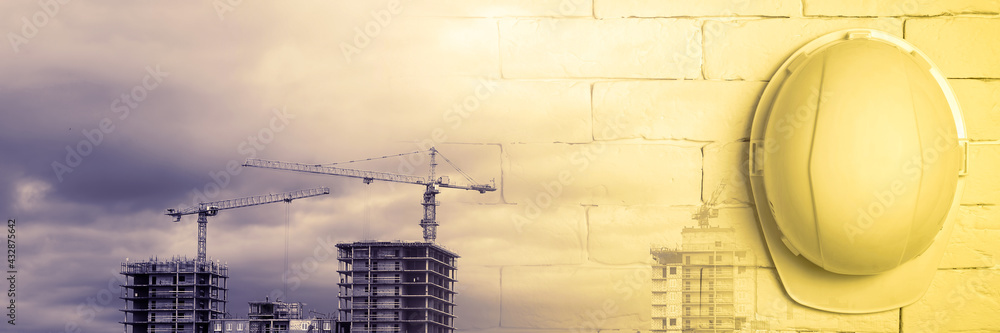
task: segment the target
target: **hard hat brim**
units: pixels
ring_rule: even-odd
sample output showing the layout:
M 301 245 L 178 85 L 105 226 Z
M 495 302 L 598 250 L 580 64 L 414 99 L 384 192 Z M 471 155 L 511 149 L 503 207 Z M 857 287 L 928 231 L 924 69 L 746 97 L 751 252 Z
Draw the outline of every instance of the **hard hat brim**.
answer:
M 821 47 L 840 40 L 845 40 L 857 34 L 866 34 L 867 38 L 877 39 L 888 42 L 926 57 L 903 40 L 883 32 L 867 29 L 853 29 L 828 34 L 808 43 L 789 57 L 769 82 L 756 109 L 751 130 L 750 165 L 750 179 L 758 220 L 768 249 L 783 288 L 792 299 L 802 305 L 821 310 L 842 313 L 870 313 L 896 309 L 913 303 L 920 299 L 929 287 L 936 271 L 959 213 L 959 204 L 964 189 L 965 177 L 959 177 L 952 205 L 941 229 L 936 235 L 932 244 L 920 255 L 887 271 L 872 275 L 847 275 L 830 272 L 791 251 L 782 240 L 782 235 L 771 211 L 755 151 L 763 145 L 764 135 L 774 98 L 785 79 L 789 77 L 788 66 L 794 61 L 800 61 L 801 56 L 808 56 Z M 932 73 L 944 91 L 952 110 L 960 140 L 966 140 L 964 121 L 953 93 L 938 70 L 933 68 Z
M 768 249 L 782 285 L 788 295 L 797 303 L 820 310 L 843 313 L 868 313 L 884 311 L 902 307 L 913 303 L 920 299 L 928 288 L 939 263 L 954 225 L 954 220 L 958 213 L 958 205 L 953 205 L 943 227 L 936 236 L 935 240 L 925 252 L 911 260 L 891 270 L 875 275 L 846 275 L 829 272 L 806 259 L 791 252 L 781 240 L 781 234 L 766 203 L 758 201 L 756 206 L 759 221 Z M 964 186 L 964 180 L 959 179 L 955 200 L 959 200 Z M 763 198 L 765 194 L 762 186 L 756 186 L 753 196 Z

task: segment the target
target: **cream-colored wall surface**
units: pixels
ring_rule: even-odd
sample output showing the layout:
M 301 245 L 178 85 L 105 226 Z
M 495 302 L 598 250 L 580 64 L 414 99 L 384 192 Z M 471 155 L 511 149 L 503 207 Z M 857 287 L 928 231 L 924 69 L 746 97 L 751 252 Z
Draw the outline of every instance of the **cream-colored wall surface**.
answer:
M 398 28 L 413 36 L 441 34 L 440 24 L 467 35 L 469 39 L 437 48 L 420 52 L 448 68 L 405 78 L 422 82 L 411 89 L 439 89 L 445 93 L 427 97 L 415 92 L 415 108 L 428 107 L 447 112 L 447 104 L 461 103 L 482 79 L 491 81 L 497 88 L 454 126 L 441 127 L 448 137 L 436 142 L 441 149 L 468 145 L 500 156 L 501 198 L 486 205 L 470 202 L 489 225 L 476 225 L 497 236 L 493 242 L 447 239 L 457 226 L 442 227 L 442 240 L 463 255 L 460 289 L 493 305 L 475 310 L 462 307 L 465 295 L 458 295 L 459 329 L 472 332 L 633 332 L 650 330 L 650 244 L 680 244 L 680 229 L 698 224 L 689 215 L 709 198 L 720 182 L 728 183 L 719 200 L 723 208 L 712 224 L 731 227 L 758 255 L 755 314 L 775 331 L 878 332 L 1000 331 L 1000 288 L 999 245 L 1000 154 L 1000 119 L 1000 8 L 997 1 L 870 1 L 772 0 L 764 1 L 570 0 L 538 2 L 493 0 L 449 4 L 442 1 L 406 1 L 400 20 L 443 23 L 387 26 L 387 34 Z M 831 31 L 859 27 L 880 29 L 905 38 L 929 55 L 946 74 L 964 108 L 971 144 L 972 164 L 961 216 L 929 292 L 915 305 L 876 314 L 846 315 L 813 310 L 796 304 L 784 294 L 762 243 L 744 171 L 750 119 L 765 84 L 785 58 L 809 40 Z

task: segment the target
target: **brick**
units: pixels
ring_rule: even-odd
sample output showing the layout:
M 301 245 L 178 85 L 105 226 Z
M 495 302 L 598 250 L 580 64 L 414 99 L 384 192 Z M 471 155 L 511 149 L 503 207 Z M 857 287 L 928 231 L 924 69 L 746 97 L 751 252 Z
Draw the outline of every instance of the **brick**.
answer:
M 716 200 L 717 204 L 727 206 L 749 206 L 753 204 L 752 191 L 749 176 L 749 157 L 748 153 L 749 143 L 745 142 L 732 142 L 728 143 L 713 143 L 704 147 L 704 180 L 702 198 L 707 202 L 712 200 L 714 193 L 720 186 L 725 185 Z
M 350 56 L 339 59 L 345 62 L 348 70 L 357 71 L 358 76 L 367 77 L 433 76 L 440 77 L 460 75 L 494 77 L 499 76 L 499 62 L 498 41 L 496 21 L 491 19 L 465 19 L 397 17 L 388 24 L 363 48 L 358 48 L 358 52 Z M 356 34 L 343 37 L 347 43 L 353 42 Z M 362 29 L 376 21 L 368 21 L 356 27 Z
M 709 224 L 714 226 L 734 228 L 736 245 L 741 248 L 748 249 L 759 267 L 773 267 L 773 265 L 760 228 L 755 211 L 751 208 L 720 208 L 718 217 L 709 220 Z
M 946 77 L 953 78 L 1000 78 L 1000 64 L 997 60 L 1000 56 L 1000 40 L 993 38 L 984 38 L 984 32 L 1000 31 L 1000 20 L 983 18 L 934 18 L 932 19 L 907 19 L 906 24 L 906 39 L 926 54 L 941 70 Z
M 500 300 L 500 268 L 468 265 L 460 263 L 460 269 L 458 273 L 458 281 L 455 288 L 458 294 L 454 297 L 456 304 L 462 304 L 455 307 L 455 315 L 461 320 L 455 320 L 456 328 L 460 330 L 495 328 L 499 326 L 501 309 Z
M 544 0 L 540 1 L 524 0 L 483 0 L 458 2 L 442 0 L 411 0 L 406 3 L 405 15 L 424 16 L 486 17 L 509 17 L 513 16 L 552 17 L 590 17 L 592 13 L 592 6 L 590 1 L 580 0 Z
M 919 301 L 912 305 L 902 308 L 902 331 L 916 333 L 929 332 L 995 332 L 1000 325 L 1000 316 L 996 316 L 1000 309 L 1000 270 L 992 269 L 972 269 L 968 270 L 937 270 L 929 289 Z
M 1000 264 L 1000 245 L 995 240 L 1000 238 L 1000 224 L 995 223 L 1000 220 L 1000 209 L 994 206 L 961 206 L 960 215 L 948 240 L 948 244 L 938 268 L 949 268 L 992 267 Z
M 691 217 L 698 207 L 621 206 L 607 206 L 591 207 L 588 212 L 588 252 L 590 260 L 604 264 L 654 264 L 649 252 L 651 247 L 678 248 L 682 243 L 681 229 L 698 227 L 698 222 Z M 719 210 L 719 217 L 708 220 L 711 226 L 728 227 L 734 229 L 737 247 L 748 249 L 757 259 L 757 265 L 771 266 L 752 208 L 730 208 Z
M 931 16 L 940 15 L 997 13 L 1000 6 L 1000 1 L 994 0 L 969 0 L 947 1 L 917 0 L 851 0 L 845 1 L 823 0 L 804 0 L 804 14 L 810 16 L 814 15 L 829 16 Z
M 764 83 L 731 81 L 618 81 L 614 82 L 597 82 L 594 86 L 594 139 L 599 140 L 609 140 L 629 138 L 668 139 L 729 142 L 748 137 L 753 113 L 764 87 Z
M 504 78 L 700 78 L 701 52 L 700 24 L 694 20 L 662 19 L 618 19 L 596 20 L 564 19 L 503 19 L 500 23 L 502 73 Z
M 708 219 L 708 225 L 712 227 L 733 228 L 733 245 L 737 248 L 748 250 L 749 257 L 747 261 L 752 262 L 757 266 L 764 267 L 773 267 L 773 266 L 760 229 L 755 212 L 752 208 L 746 207 L 736 207 L 732 208 L 719 208 L 717 217 Z M 685 226 L 693 228 L 699 226 L 697 221 L 692 220 L 690 225 Z M 696 211 L 692 209 L 692 214 Z
M 620 267 L 561 266 L 524 266 L 504 267 L 502 286 L 502 326 L 522 328 L 555 328 L 573 330 L 616 329 L 649 330 L 651 279 L 649 266 L 639 265 Z
M 393 80 L 391 104 L 398 110 L 408 110 L 395 119 L 386 119 L 404 128 L 409 124 L 427 124 L 426 137 L 439 136 L 450 142 L 482 143 L 588 142 L 592 139 L 592 122 L 590 84 L 573 81 L 531 81 L 457 77 L 444 78 L 408 77 Z M 400 136 L 410 134 L 403 131 Z M 385 135 L 395 136 L 393 132 Z
M 733 0 L 679 1 L 645 0 L 619 1 L 609 0 L 595 0 L 595 13 L 598 18 L 625 17 L 680 17 L 703 16 L 795 16 L 801 13 L 801 3 L 796 0 L 769 0 L 765 1 Z
M 692 226 L 691 214 L 693 207 L 630 206 L 619 206 L 603 205 L 589 208 L 588 213 L 588 255 L 591 260 L 605 264 L 650 264 L 654 263 L 650 254 L 650 246 L 677 247 L 681 242 L 681 230 L 685 225 Z
M 701 171 L 701 153 L 697 147 L 684 147 L 661 144 L 614 144 L 601 142 L 586 144 L 517 144 L 504 146 L 507 168 L 504 174 L 504 196 L 506 200 L 517 204 L 544 208 L 552 204 L 610 204 L 691 205 L 699 203 Z
M 705 75 L 707 79 L 748 80 L 769 80 L 780 66 L 796 50 L 818 37 L 833 32 L 853 28 L 872 28 L 886 31 L 898 36 L 902 36 L 902 21 L 898 19 L 815 19 L 793 18 L 791 19 L 770 19 L 726 22 L 718 21 L 707 21 L 704 26 L 705 50 Z
M 899 309 L 867 314 L 844 314 L 828 312 L 814 309 L 801 305 L 789 298 L 780 284 L 776 272 L 769 268 L 757 269 L 756 311 L 757 319 L 762 321 L 769 327 L 767 331 L 800 331 L 804 329 L 809 331 L 832 332 L 897 332 L 899 328 Z
M 963 112 L 968 137 L 972 140 L 1000 140 L 1000 81 L 966 80 L 948 80 L 956 95 Z
M 997 166 L 1000 165 L 1000 145 L 996 144 L 980 144 L 972 143 L 969 148 L 969 165 L 968 174 L 966 177 L 966 186 L 962 200 L 962 204 L 988 204 L 993 205 L 1000 204 L 1000 179 L 997 175 L 998 170 Z
M 438 210 L 442 226 L 438 230 L 440 239 L 445 240 L 448 247 L 461 254 L 464 260 L 477 265 L 532 265 L 577 264 L 582 262 L 585 254 L 584 243 L 586 213 L 584 207 L 564 205 L 552 206 L 538 212 L 526 211 L 522 205 L 490 205 L 457 204 L 448 206 L 450 210 L 446 213 Z

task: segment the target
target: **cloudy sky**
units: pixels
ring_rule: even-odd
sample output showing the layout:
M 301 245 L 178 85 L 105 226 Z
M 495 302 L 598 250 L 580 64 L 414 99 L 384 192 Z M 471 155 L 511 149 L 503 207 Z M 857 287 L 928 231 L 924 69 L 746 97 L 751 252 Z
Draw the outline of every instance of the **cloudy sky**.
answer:
M 288 214 L 289 259 L 293 264 L 309 257 L 319 238 L 346 241 L 361 239 L 364 221 L 370 221 L 373 238 L 419 240 L 420 185 L 363 184 L 359 180 L 244 168 L 228 171 L 226 165 L 252 157 L 310 163 L 338 162 L 419 150 L 435 129 L 448 129 L 447 109 L 484 83 L 474 79 L 449 79 L 445 88 L 421 75 L 422 71 L 469 77 L 478 73 L 478 64 L 435 60 L 420 53 L 422 40 L 411 38 L 405 29 L 391 29 L 396 16 L 372 16 L 388 9 L 385 2 L 332 1 L 272 2 L 243 1 L 185 2 L 161 6 L 147 1 L 51 2 L 5 2 L 0 5 L 0 28 L 5 33 L 0 62 L 0 211 L 17 222 L 17 327 L 20 332 L 63 332 L 69 325 L 85 332 L 120 331 L 122 315 L 115 280 L 121 261 L 196 255 L 196 222 L 192 215 L 175 224 L 162 211 L 187 206 L 201 194 L 216 200 L 321 186 L 332 187 L 331 195 L 297 201 L 223 212 L 208 223 L 208 256 L 230 265 L 230 314 L 246 316 L 246 301 L 259 299 L 282 284 L 280 278 L 284 260 L 286 209 Z M 440 197 L 441 236 L 461 248 L 462 222 L 479 217 L 478 203 L 503 203 L 502 195 L 446 190 Z M 472 144 L 451 144 L 439 147 L 444 154 L 479 181 L 501 180 L 499 148 Z M 334 262 L 307 276 L 301 288 L 291 291 L 289 298 L 321 312 L 335 312 Z M 398 159 L 354 165 L 359 168 L 426 174 L 426 162 L 411 165 Z M 452 32 L 436 37 L 434 43 L 478 43 L 461 31 L 441 28 Z M 359 37 L 359 29 L 372 21 L 386 27 L 374 35 Z M 456 180 L 463 179 L 444 164 L 440 171 Z M 475 297 L 467 295 L 462 307 L 476 309 Z
M 286 252 L 290 266 L 308 262 L 327 241 L 358 241 L 370 225 L 369 237 L 381 240 L 420 240 L 421 187 L 235 166 L 249 157 L 316 164 L 340 162 L 416 151 L 433 145 L 480 183 L 494 180 L 500 191 L 485 193 L 444 189 L 440 195 L 438 242 L 460 254 L 456 326 L 461 329 L 550 330 L 600 326 L 582 316 L 611 302 L 621 306 L 602 328 L 645 329 L 650 323 L 649 244 L 677 246 L 682 228 L 696 225 L 690 215 L 722 183 L 727 183 L 717 224 L 735 228 L 761 258 L 766 258 L 744 177 L 749 122 L 766 78 L 797 47 L 822 34 L 851 27 L 880 27 L 902 36 L 902 18 L 799 18 L 800 1 L 785 9 L 747 6 L 745 1 L 705 1 L 692 8 L 672 8 L 668 18 L 630 2 L 596 11 L 591 2 L 570 0 L 454 1 L 443 0 L 359 1 L 337 0 L 265 1 L 223 0 L 189 2 L 40 0 L 0 2 L 0 213 L 17 222 L 17 332 L 121 332 L 118 282 L 121 262 L 196 256 L 197 225 L 192 215 L 175 224 L 163 211 L 197 202 L 328 186 L 332 194 L 292 202 L 225 211 L 208 221 L 208 257 L 229 265 L 229 314 L 245 317 L 248 303 L 283 287 Z M 892 331 L 901 316 L 891 311 L 859 319 L 858 325 L 826 312 L 793 320 L 791 304 L 773 277 L 754 296 L 783 305 L 757 311 L 788 319 L 788 328 L 824 321 L 828 331 L 855 331 L 873 318 Z M 336 311 L 336 263 L 328 258 L 314 271 L 298 275 L 302 282 L 285 297 L 324 314 Z M 362 169 L 426 175 L 427 160 L 390 158 L 348 165 Z M 924 36 L 919 27 L 933 31 L 938 18 L 919 19 L 914 39 Z M 980 25 L 969 20 L 943 36 L 960 36 Z M 458 184 L 466 181 L 444 162 L 438 170 Z M 945 59 L 971 59 L 928 42 Z M 753 16 L 706 30 L 718 18 Z M 956 53 L 984 54 L 993 44 Z

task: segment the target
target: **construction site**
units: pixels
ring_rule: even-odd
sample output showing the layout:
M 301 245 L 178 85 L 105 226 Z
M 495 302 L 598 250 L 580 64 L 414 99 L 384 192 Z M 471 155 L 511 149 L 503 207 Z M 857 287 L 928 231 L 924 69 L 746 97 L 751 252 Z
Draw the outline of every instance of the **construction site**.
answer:
M 124 333 L 198 333 L 221 332 L 272 333 L 286 332 L 391 333 L 449 333 L 455 330 L 455 303 L 458 255 L 437 243 L 436 195 L 444 188 L 468 190 L 483 193 L 497 190 L 495 186 L 476 183 L 435 149 L 406 154 L 430 154 L 429 176 L 418 176 L 342 168 L 333 164 L 323 165 L 249 159 L 242 166 L 277 170 L 357 178 L 368 184 L 377 181 L 420 185 L 426 187 L 422 197 L 423 214 L 420 219 L 423 241 L 389 241 L 363 240 L 338 243 L 338 279 L 328 277 L 330 294 L 338 294 L 337 309 L 306 312 L 302 303 L 279 299 L 250 302 L 246 317 L 231 316 L 229 312 L 229 266 L 209 259 L 207 255 L 208 218 L 224 210 L 284 202 L 330 194 L 330 189 L 325 187 L 202 203 L 188 208 L 165 210 L 178 223 L 184 215 L 197 215 L 197 258 L 173 256 L 169 259 L 152 258 L 137 262 L 127 260 L 120 265 L 125 282 L 122 287 Z M 447 176 L 437 177 L 435 170 L 438 155 L 466 177 L 470 185 L 452 184 Z M 374 159 L 407 155 L 397 154 Z M 337 313 L 335 317 L 322 313 Z
M 755 331 L 761 329 L 760 324 L 753 320 L 755 299 L 754 284 L 755 262 L 753 255 L 733 241 L 734 228 L 710 227 L 687 227 L 682 230 L 683 243 L 680 248 L 651 248 L 651 254 L 657 263 L 653 266 L 652 332 L 734 332 Z
M 350 323 L 353 331 L 364 332 L 414 332 L 445 333 L 454 331 L 454 303 L 457 254 L 431 243 L 385 242 L 358 242 L 337 244 L 340 276 L 338 308 L 340 320 Z
M 652 331 L 658 333 L 681 332 L 701 332 L 710 333 L 733 332 L 755 332 L 767 328 L 763 322 L 754 319 L 754 307 L 756 303 L 755 278 L 756 259 L 752 251 L 738 241 L 733 228 L 710 225 L 710 219 L 718 216 L 718 211 L 715 207 L 726 184 L 718 185 L 709 200 L 692 214 L 692 219 L 698 222 L 697 227 L 684 227 L 681 231 L 682 242 L 679 247 L 652 246 L 650 251 L 655 263 L 652 267 Z

